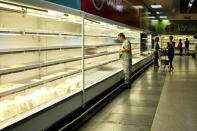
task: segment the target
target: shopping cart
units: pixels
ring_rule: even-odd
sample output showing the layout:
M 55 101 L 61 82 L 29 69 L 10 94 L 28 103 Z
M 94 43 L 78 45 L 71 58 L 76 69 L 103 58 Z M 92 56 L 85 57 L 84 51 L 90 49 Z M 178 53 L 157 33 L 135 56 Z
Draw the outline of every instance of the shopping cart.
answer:
M 165 68 L 167 66 L 169 66 L 169 60 L 167 58 L 168 54 L 168 50 L 166 49 L 160 49 L 159 52 L 160 59 L 161 65 L 162 66 Z

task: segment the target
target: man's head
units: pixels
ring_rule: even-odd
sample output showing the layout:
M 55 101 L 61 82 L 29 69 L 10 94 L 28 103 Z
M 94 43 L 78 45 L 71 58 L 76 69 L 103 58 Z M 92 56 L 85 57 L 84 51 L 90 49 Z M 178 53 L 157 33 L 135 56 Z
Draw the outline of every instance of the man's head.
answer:
M 155 40 L 155 42 L 159 42 L 159 37 L 156 37 Z
M 171 36 L 169 38 L 171 42 L 173 40 L 173 36 Z
M 118 40 L 122 42 L 124 42 L 124 41 L 126 38 L 124 34 L 125 33 L 119 33 L 118 36 Z
M 182 40 L 183 39 L 179 39 L 180 43 Z
M 186 38 L 186 41 L 188 41 L 188 38 Z

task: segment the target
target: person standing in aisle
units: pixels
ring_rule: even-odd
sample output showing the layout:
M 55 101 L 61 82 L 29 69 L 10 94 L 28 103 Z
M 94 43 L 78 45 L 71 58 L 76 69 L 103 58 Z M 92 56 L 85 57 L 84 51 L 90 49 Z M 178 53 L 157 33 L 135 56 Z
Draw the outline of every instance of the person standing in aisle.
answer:
M 175 42 L 173 42 L 173 36 L 170 36 L 169 39 L 170 40 L 167 44 L 168 52 L 169 64 L 170 62 L 169 72 L 170 72 L 174 69 L 173 65 L 174 51 L 175 46 Z
M 182 43 L 182 39 L 179 39 L 178 47 L 179 49 L 179 53 L 181 57 L 182 55 L 182 50 L 183 52 Z
M 189 46 L 190 42 L 189 42 L 188 38 L 186 38 L 185 45 L 185 55 L 189 55 Z
M 131 44 L 126 38 L 124 34 L 125 33 L 119 33 L 118 36 L 118 40 L 123 43 L 122 44 L 120 51 L 119 49 L 119 55 L 122 62 L 123 69 L 125 76 L 125 88 L 130 88 L 130 83 L 131 85 L 130 79 L 132 64 L 132 57 L 131 48 Z
M 157 37 L 155 38 L 154 47 L 154 67 L 159 67 L 158 60 L 159 58 L 158 51 L 160 48 L 158 43 L 159 41 L 159 37 Z

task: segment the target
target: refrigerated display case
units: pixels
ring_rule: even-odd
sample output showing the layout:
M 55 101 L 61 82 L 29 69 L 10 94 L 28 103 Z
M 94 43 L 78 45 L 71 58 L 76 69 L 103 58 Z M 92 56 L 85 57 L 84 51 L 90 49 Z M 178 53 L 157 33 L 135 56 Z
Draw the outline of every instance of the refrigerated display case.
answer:
M 47 128 L 64 117 L 77 109 L 84 107 L 86 103 L 112 86 L 123 78 L 123 73 L 121 64 L 119 58 L 118 51 L 121 45 L 117 38 L 118 33 L 123 32 L 132 45 L 133 66 L 132 71 L 134 72 L 147 63 L 151 61 L 151 54 L 141 55 L 140 48 L 140 35 L 143 31 L 129 27 L 123 24 L 99 17 L 79 11 L 40 0 L 28 1 L 15 0 L 11 1 L 0 1 L 0 64 L 0 107 L 0 129 L 10 128 L 8 130 L 42 130 Z M 148 47 L 146 51 L 150 51 Z
M 39 108 L 42 109 L 51 102 L 55 100 L 68 97 L 82 90 L 82 77 L 81 72 L 82 66 L 81 62 L 82 58 L 81 53 L 82 33 L 81 35 L 82 27 L 82 17 L 37 7 L 28 6 L 23 4 L 1 1 L 0 6 L 0 44 L 1 42 L 0 51 L 0 107 L 0 127 L 2 128 L 10 125 L 10 122 L 14 123 L 17 119 L 21 119 L 26 117 Z
M 174 37 L 173 41 L 175 42 L 175 49 L 179 49 L 178 48 L 179 39 L 182 39 L 183 48 L 185 48 L 185 41 L 187 37 L 190 42 L 189 49 L 192 53 L 196 51 L 195 50 L 196 41 L 193 37 L 193 35 L 172 35 Z M 160 43 L 159 41 L 160 47 L 165 48 L 167 47 L 167 42 L 169 42 L 169 37 L 170 35 L 162 35 L 158 36 L 160 37 Z M 178 50 L 174 50 L 176 51 L 174 52 L 178 54 L 179 52 Z M 184 54 L 184 51 L 183 52 Z
M 85 86 L 86 88 L 93 84 L 97 83 L 100 79 L 107 78 L 111 76 L 115 73 L 121 71 L 122 69 L 121 61 L 119 59 L 118 50 L 120 49 L 121 45 L 120 41 L 116 40 L 119 33 L 124 32 L 125 36 L 130 41 L 132 46 L 133 64 L 137 63 L 140 59 L 140 45 L 139 43 L 140 35 L 134 31 L 130 29 L 120 26 L 103 22 L 102 21 L 98 21 L 87 19 L 85 19 L 84 28 L 84 41 L 85 47 L 90 47 L 92 48 L 85 49 L 85 56 L 92 58 L 86 59 L 85 60 L 85 68 L 88 68 L 88 64 L 92 64 L 98 67 L 85 71 Z M 96 55 L 96 57 L 90 57 Z

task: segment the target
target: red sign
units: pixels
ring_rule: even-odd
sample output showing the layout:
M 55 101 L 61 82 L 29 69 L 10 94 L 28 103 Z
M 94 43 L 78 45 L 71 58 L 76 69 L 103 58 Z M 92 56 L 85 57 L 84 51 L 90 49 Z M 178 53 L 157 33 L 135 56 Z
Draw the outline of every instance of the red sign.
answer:
M 140 0 L 81 0 L 81 9 L 86 12 L 99 16 L 110 19 L 116 21 L 139 28 L 140 26 L 140 11 L 135 6 L 140 4 Z

